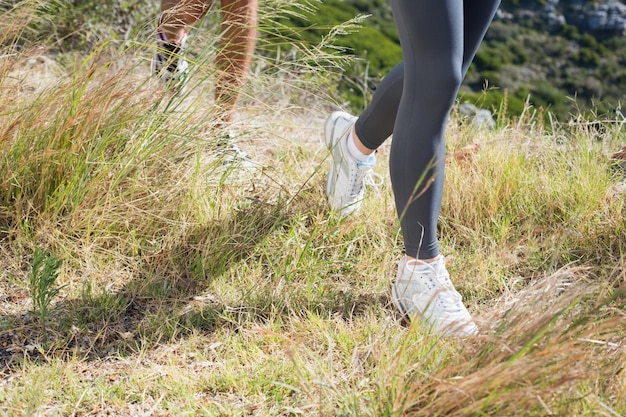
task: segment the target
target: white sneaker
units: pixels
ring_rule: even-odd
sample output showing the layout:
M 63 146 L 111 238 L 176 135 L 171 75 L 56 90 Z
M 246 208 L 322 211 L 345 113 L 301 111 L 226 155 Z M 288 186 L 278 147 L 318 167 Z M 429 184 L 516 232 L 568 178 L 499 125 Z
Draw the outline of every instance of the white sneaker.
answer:
M 331 209 L 338 211 L 342 218 L 360 210 L 366 185 L 378 187 L 383 179 L 372 171 L 376 160 L 372 153 L 365 161 L 359 162 L 352 158 L 348 153 L 346 139 L 358 118 L 347 113 L 338 111 L 331 114 L 327 119 L 325 125 L 325 142 L 331 153 L 331 164 L 326 183 L 326 194 Z
M 216 141 L 214 145 L 215 154 L 222 164 L 240 168 L 251 169 L 255 169 L 260 167 L 260 165 L 254 161 L 236 144 L 237 134 L 230 130 L 219 130 L 217 133 Z
M 419 260 L 408 262 L 406 256 L 399 262 L 397 277 L 392 287 L 392 299 L 395 305 L 402 314 L 408 317 L 417 317 L 440 335 L 448 337 L 461 337 L 474 335 L 478 333 L 478 329 L 467 309 L 463 304 L 461 295 L 457 292 L 452 283 L 445 265 L 445 258 L 442 255 L 434 267 Z
M 222 159 L 221 160 L 223 165 L 228 165 L 239 166 L 248 169 L 253 168 L 257 168 L 258 164 L 254 163 L 250 157 L 234 143 L 224 143 L 218 145 L 217 152 L 218 157 Z
M 168 86 L 167 87 L 175 90 L 179 93 L 183 92 L 189 77 L 189 65 L 187 61 L 182 58 L 186 45 L 187 36 L 185 33 L 179 45 L 168 42 L 163 34 L 157 33 L 157 52 L 154 56 L 152 62 L 152 73 Z

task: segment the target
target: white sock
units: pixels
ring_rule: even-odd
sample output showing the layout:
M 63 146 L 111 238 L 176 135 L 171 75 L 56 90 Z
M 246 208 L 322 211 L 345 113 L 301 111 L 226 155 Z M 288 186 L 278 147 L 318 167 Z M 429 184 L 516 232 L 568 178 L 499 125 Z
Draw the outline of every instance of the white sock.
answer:
M 365 154 L 359 150 L 355 143 L 355 140 L 353 136 L 353 132 L 352 128 L 349 134 L 346 139 L 347 141 L 347 148 L 349 155 L 357 161 L 361 162 L 365 160 L 371 155 Z
M 406 266 L 410 271 L 414 272 L 418 272 L 427 270 L 430 267 L 436 270 L 437 270 L 438 264 L 440 261 L 439 259 L 435 261 L 430 263 L 412 262 L 408 262 L 407 261 Z

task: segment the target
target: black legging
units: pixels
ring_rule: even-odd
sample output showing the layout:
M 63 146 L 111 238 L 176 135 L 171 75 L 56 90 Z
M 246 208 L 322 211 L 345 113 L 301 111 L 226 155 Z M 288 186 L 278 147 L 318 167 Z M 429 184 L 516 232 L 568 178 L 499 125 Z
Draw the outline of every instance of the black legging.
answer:
M 368 149 L 376 149 L 393 133 L 390 160 L 390 171 L 396 206 L 404 238 L 406 254 L 421 259 L 433 258 L 440 255 L 436 229 L 442 199 L 445 151 L 444 133 L 449 113 L 463 79 L 476 52 L 499 5 L 500 0 L 390 0 L 403 49 L 404 61 L 389 72 L 375 92 L 371 103 L 356 122 L 356 134 Z

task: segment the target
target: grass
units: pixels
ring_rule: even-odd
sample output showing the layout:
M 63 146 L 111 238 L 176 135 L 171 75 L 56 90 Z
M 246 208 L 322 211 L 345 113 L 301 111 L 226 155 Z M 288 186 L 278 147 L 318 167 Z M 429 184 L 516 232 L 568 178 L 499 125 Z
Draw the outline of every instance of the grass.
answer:
M 481 328 L 480 336 L 462 341 L 436 338 L 418 324 L 402 327 L 394 313 L 388 291 L 402 247 L 388 180 L 378 193 L 370 189 L 362 215 L 342 221 L 327 210 L 323 191 L 328 157 L 320 136 L 323 116 L 336 105 L 317 88 L 329 80 L 325 71 L 298 78 L 314 58 L 312 51 L 280 71 L 280 63 L 258 56 L 259 69 L 246 88 L 237 123 L 242 147 L 260 164 L 255 170 L 224 166 L 215 151 L 210 63 L 194 75 L 195 87 L 184 97 L 170 97 L 146 77 L 150 48 L 137 40 L 135 47 L 99 47 L 72 70 L 48 68 L 52 81 L 32 88 L 15 72 L 37 54 L 12 48 L 0 61 L 0 372 L 0 415 L 352 415 L 389 416 L 412 415 L 622 415 L 626 413 L 625 293 L 623 173 L 614 167 L 610 156 L 625 139 L 620 122 L 580 120 L 548 128 L 531 116 L 517 120 L 501 118 L 495 131 L 477 131 L 455 113 L 447 133 L 449 156 L 440 231 L 451 274 Z M 47 310 L 45 330 L 31 315 L 33 301 L 28 279 L 38 247 L 62 261 Z M 386 174 L 387 146 L 379 151 L 379 173 Z

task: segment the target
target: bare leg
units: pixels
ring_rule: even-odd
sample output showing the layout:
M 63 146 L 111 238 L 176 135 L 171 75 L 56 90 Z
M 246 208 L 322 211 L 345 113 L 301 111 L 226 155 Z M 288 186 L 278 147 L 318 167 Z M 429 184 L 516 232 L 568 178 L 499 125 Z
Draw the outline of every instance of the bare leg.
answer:
M 179 44 L 186 32 L 186 27 L 195 25 L 206 14 L 212 3 L 211 1 L 195 0 L 161 0 L 161 7 L 162 14 L 159 31 L 165 35 L 168 41 L 174 44 Z
M 221 10 L 222 14 L 221 35 L 216 59 L 217 73 L 215 85 L 215 102 L 219 109 L 217 124 L 221 126 L 226 125 L 232 122 L 234 109 L 239 99 L 241 89 L 245 83 L 256 42 L 256 35 L 258 0 L 221 0 Z M 186 34 L 187 26 L 192 26 L 205 16 L 212 4 L 211 0 L 161 0 L 162 15 L 159 27 L 159 31 L 169 43 L 180 46 Z
M 233 121 L 233 110 L 239 98 L 240 89 L 245 83 L 256 42 L 256 33 L 258 0 L 222 0 L 222 36 L 220 40 L 220 47 L 216 59 L 218 70 L 215 91 L 215 98 L 221 114 L 218 121 L 221 124 L 227 124 Z

